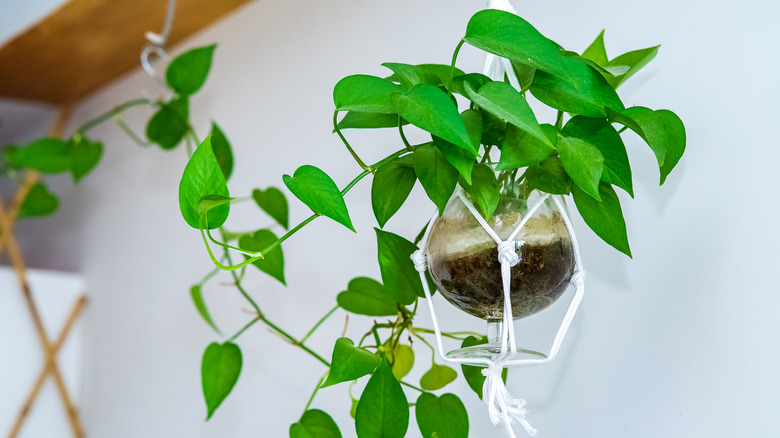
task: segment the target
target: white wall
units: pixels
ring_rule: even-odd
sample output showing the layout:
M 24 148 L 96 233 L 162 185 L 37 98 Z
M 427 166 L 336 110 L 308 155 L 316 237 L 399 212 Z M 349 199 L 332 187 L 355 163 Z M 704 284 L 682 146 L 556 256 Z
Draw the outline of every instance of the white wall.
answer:
M 542 32 L 572 50 L 581 51 L 605 27 L 609 55 L 661 43 L 658 58 L 620 91 L 626 104 L 673 109 L 687 123 L 688 152 L 665 186 L 658 188 L 653 155 L 635 137 L 627 140 L 635 175 L 636 200 L 622 199 L 635 260 L 630 260 L 603 244 L 576 218 L 588 275 L 588 293 L 559 359 L 549 366 L 510 372 L 509 390 L 530 401 L 530 420 L 546 437 L 775 436 L 780 432 L 777 340 L 780 330 L 773 311 L 780 303 L 775 280 L 778 206 L 773 202 L 780 151 L 775 131 L 780 93 L 778 83 L 780 36 L 774 23 L 780 8 L 766 0 L 734 3 L 683 0 L 634 3 L 607 0 L 599 2 L 515 2 L 517 9 Z M 83 273 L 92 298 L 86 317 L 86 384 L 82 409 L 91 437 L 184 436 L 281 437 L 300 414 L 324 367 L 258 326 L 240 338 L 245 364 L 238 386 L 208 424 L 199 387 L 200 354 L 208 343 L 217 339 L 190 304 L 187 288 L 211 268 L 198 234 L 179 219 L 176 188 L 186 159 L 183 151 L 140 150 L 111 125 L 94 130 L 107 144 L 104 162 L 78 189 L 65 188 L 62 209 L 56 216 L 20 226 L 26 252 L 35 266 L 69 268 Z M 212 77 L 193 103 L 193 121 L 203 136 L 212 117 L 223 126 L 239 158 L 231 185 L 232 195 L 245 196 L 253 187 L 282 186 L 281 176 L 302 164 L 317 164 L 343 186 L 358 170 L 331 131 L 332 87 L 339 78 L 352 73 L 382 74 L 381 61 L 447 63 L 470 15 L 484 5 L 481 1 L 266 0 L 254 3 L 176 49 L 219 41 Z M 334 304 L 335 296 L 356 275 L 378 276 L 368 182 L 362 184 L 346 197 L 359 235 L 321 218 L 285 244 L 288 289 L 260 274 L 250 276 L 248 286 L 268 316 L 299 337 Z M 73 126 L 155 84 L 138 71 L 86 100 L 77 112 Z M 240 295 L 216 281 L 204 293 L 218 324 L 230 334 L 249 319 Z M 566 303 L 558 303 L 552 310 L 517 325 L 524 346 L 546 349 Z M 418 185 L 410 202 L 387 228 L 412 237 L 432 210 Z M 461 379 L 446 389 L 462 396 L 469 409 L 473 437 L 505 436 L 490 425 L 483 406 Z M 345 387 L 323 390 L 312 405 L 332 412 L 345 436 L 353 436 Z M 350 134 L 358 151 L 373 160 L 398 148 L 394 135 L 376 136 Z M 247 203 L 235 207 L 228 227 L 238 230 L 262 227 L 271 222 Z M 312 346 L 327 357 L 345 317 L 340 311 L 312 340 Z M 481 323 L 437 301 L 449 328 L 482 328 Z M 464 48 L 458 66 L 479 72 L 484 55 Z M 370 321 L 352 317 L 349 333 L 356 338 Z M 132 110 L 126 117 L 139 128 L 147 113 Z M 292 223 L 306 217 L 306 207 L 293 203 Z M 420 349 L 417 377 L 430 363 Z

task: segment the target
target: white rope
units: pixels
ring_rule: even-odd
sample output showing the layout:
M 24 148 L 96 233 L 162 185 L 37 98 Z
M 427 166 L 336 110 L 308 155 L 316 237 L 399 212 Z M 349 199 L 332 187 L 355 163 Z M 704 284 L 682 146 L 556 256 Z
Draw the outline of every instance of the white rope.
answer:
M 484 229 L 497 241 L 504 293 L 504 308 L 501 351 L 497 356 L 490 359 L 484 358 L 448 358 L 444 354 L 441 332 L 425 274 L 427 267 L 427 257 L 425 250 L 433 223 L 439 214 L 434 214 L 427 227 L 419 246 L 424 249 L 415 251 L 411 257 L 415 267 L 419 274 L 430 312 L 437 343 L 439 355 L 444 361 L 455 363 L 483 364 L 488 367 L 482 371 L 486 378 L 483 388 L 483 399 L 487 405 L 490 418 L 494 425 L 504 424 L 510 438 L 517 438 L 511 426 L 514 421 L 521 424 L 530 436 L 535 436 L 537 432 L 525 418 L 527 413 L 525 399 L 512 397 L 501 378 L 502 370 L 508 367 L 541 365 L 548 363 L 556 357 L 584 294 L 584 277 L 578 243 L 570 220 L 560 200 L 555 197 L 551 198 L 560 211 L 570 237 L 575 260 L 575 270 L 569 282 L 575 287 L 575 293 L 565 314 L 547 357 L 543 359 L 513 359 L 516 353 L 516 346 L 511 301 L 511 267 L 515 266 L 520 260 L 516 252 L 519 243 L 513 240 L 529 219 L 549 196 L 545 194 L 528 212 L 506 241 L 502 241 L 482 217 L 470 202 L 459 189 L 456 194 Z
M 164 78 L 161 77 L 154 68 L 149 58 L 153 54 L 166 63 L 170 61 L 171 58 L 165 50 L 165 46 L 172 27 L 176 4 L 176 0 L 168 0 L 168 5 L 165 20 L 162 31 L 159 33 L 149 31 L 145 33 L 145 37 L 148 43 L 142 50 L 140 56 L 141 66 L 147 74 L 167 89 L 167 84 Z M 172 93 L 169 89 L 167 98 L 171 97 Z
M 515 88 L 519 90 L 522 88 L 516 75 L 509 59 L 488 53 L 483 71 L 483 74 L 494 80 L 503 81 L 505 76 L 508 78 L 510 84 Z M 495 9 L 517 14 L 517 12 L 512 5 L 509 0 L 490 0 L 488 4 L 488 9 Z

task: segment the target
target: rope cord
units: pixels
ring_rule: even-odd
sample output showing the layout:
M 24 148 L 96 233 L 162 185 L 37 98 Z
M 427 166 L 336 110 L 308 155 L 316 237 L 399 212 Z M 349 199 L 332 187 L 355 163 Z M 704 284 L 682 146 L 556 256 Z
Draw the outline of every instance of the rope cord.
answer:
M 140 60 L 142 67 L 146 72 L 150 76 L 156 80 L 162 85 L 167 87 L 165 80 L 159 75 L 152 65 L 149 59 L 150 55 L 154 54 L 163 61 L 169 62 L 171 58 L 164 49 L 169 35 L 171 31 L 176 7 L 176 0 L 168 0 L 166 15 L 162 31 L 159 33 L 149 31 L 145 33 L 145 37 L 148 43 L 142 50 L 140 56 Z

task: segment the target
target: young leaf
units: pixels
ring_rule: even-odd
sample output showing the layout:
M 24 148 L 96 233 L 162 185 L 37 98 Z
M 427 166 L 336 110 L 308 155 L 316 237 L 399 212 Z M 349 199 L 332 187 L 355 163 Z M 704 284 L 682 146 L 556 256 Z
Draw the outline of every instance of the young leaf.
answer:
M 33 185 L 28 192 L 19 210 L 19 219 L 38 217 L 49 215 L 53 213 L 57 210 L 59 203 L 58 197 L 49 191 L 44 183 L 39 182 Z
M 213 55 L 216 45 L 204 46 L 206 47 L 195 48 L 183 53 L 172 60 L 166 71 L 166 81 L 170 87 L 180 95 L 185 96 L 191 95 L 198 91 L 204 84 L 210 69 Z
M 409 418 L 408 402 L 399 382 L 393 375 L 387 362 L 383 360 L 380 364 L 367 384 L 362 394 L 356 410 L 355 423 L 358 438 L 403 438 L 408 428 Z
M 211 135 L 212 148 L 226 181 L 230 178 L 233 168 L 233 156 L 230 144 L 223 132 L 215 122 L 212 122 Z
M 413 243 L 398 235 L 375 228 L 377 237 L 378 257 L 382 281 L 386 290 L 396 302 L 406 305 L 414 303 L 418 296 L 418 291 L 422 290 L 419 275 L 410 258 L 411 254 L 418 249 Z
M 392 372 L 396 379 L 400 380 L 410 372 L 413 367 L 415 357 L 413 349 L 410 346 L 402 344 L 398 344 L 394 349 L 388 352 L 388 357 L 392 363 Z
M 605 47 L 604 40 L 604 30 L 602 30 L 591 45 L 582 53 L 582 58 L 584 58 L 592 61 L 596 64 L 602 67 L 606 66 L 608 63 L 608 59 Z
M 479 106 L 531 135 L 541 142 L 550 146 L 553 145 L 540 127 L 531 108 L 522 94 L 510 85 L 504 82 L 492 81 L 481 87 L 478 92 L 472 89 L 466 83 L 466 91 L 469 99 Z
M 415 408 L 415 414 L 418 426 L 423 438 L 467 438 L 469 430 L 468 413 L 463 403 L 456 395 L 448 393 L 438 397 L 430 393 L 422 393 L 417 400 Z
M 291 425 L 289 432 L 290 438 L 343 438 L 335 422 L 326 412 L 316 409 L 311 409 L 306 411 L 298 422 Z
M 343 337 L 336 340 L 331 362 L 331 367 L 327 379 L 321 386 L 323 388 L 342 382 L 355 380 L 368 374 L 372 373 L 380 361 L 379 357 L 364 348 L 355 347 L 353 341 Z
M 501 170 L 516 169 L 529 166 L 540 163 L 556 151 L 548 144 L 540 141 L 529 134 L 510 124 L 506 129 L 506 133 L 502 145 L 500 158 L 495 170 Z M 557 132 L 556 128 L 548 124 L 544 124 L 540 126 L 542 130 L 552 146 L 555 146 L 557 142 Z
M 461 365 L 463 375 L 471 389 L 482 399 L 484 382 L 487 378 L 481 372 L 484 368 L 475 366 L 465 365 Z M 487 337 L 468 336 L 462 343 L 461 348 L 469 347 L 481 344 L 487 343 Z M 508 372 L 506 368 L 502 372 L 502 378 L 506 383 L 507 374 Z
M 383 63 L 382 66 L 386 67 L 394 72 L 400 83 L 402 88 L 408 89 L 417 84 L 422 83 L 426 83 L 438 86 L 441 82 L 439 77 L 427 69 L 421 66 L 399 63 L 391 63 Z
M 607 67 L 624 66 L 628 68 L 624 74 L 612 76 L 605 76 L 605 78 L 610 84 L 615 89 L 651 61 L 656 55 L 661 45 L 633 51 L 625 53 L 608 62 Z
M 396 93 L 391 96 L 392 101 L 400 116 L 414 125 L 434 135 L 450 142 L 474 154 L 476 151 L 462 119 L 451 99 L 439 88 L 430 84 L 419 84 L 414 86 L 404 94 Z
M 191 157 L 185 168 L 179 186 L 179 202 L 181 213 L 187 224 L 196 229 L 206 228 L 206 224 L 209 229 L 217 228 L 223 224 L 228 216 L 230 207 L 228 202 L 208 211 L 205 217 L 206 221 L 201 224 L 201 216 L 199 212 L 200 201 L 204 196 L 217 195 L 228 198 L 229 194 L 226 182 L 212 149 L 210 138 L 208 136 L 195 151 Z
M 252 264 L 264 272 L 286 285 L 284 270 L 284 258 L 281 245 L 278 245 L 261 259 L 255 260 Z M 244 235 L 239 238 L 238 245 L 240 249 L 252 252 L 258 252 L 262 251 L 278 240 L 277 236 L 271 231 L 267 229 L 261 229 L 250 235 Z
M 598 200 L 599 199 L 599 191 L 598 187 L 604 168 L 604 158 L 599 150 L 585 140 L 572 136 L 561 133 L 556 148 L 567 174 L 571 177 L 572 181 L 584 191 Z
M 390 97 L 392 93 L 402 91 L 401 87 L 385 79 L 367 75 L 352 75 L 341 79 L 334 88 L 333 95 L 334 103 L 337 111 L 351 111 L 386 114 L 397 114 Z
M 432 368 L 425 373 L 420 380 L 420 384 L 423 389 L 431 391 L 438 390 L 455 380 L 457 376 L 457 372 L 450 367 L 433 363 Z
M 471 195 L 472 201 L 485 218 L 489 218 L 493 213 L 498 205 L 500 193 L 498 184 L 496 180 L 495 175 L 488 165 L 484 164 L 478 164 L 474 166 L 472 177 L 472 184 L 462 184 L 465 191 Z
M 578 211 L 588 226 L 602 239 L 614 248 L 631 257 L 625 222 L 617 195 L 610 184 L 602 182 L 599 187 L 601 202 L 597 201 L 574 185 L 572 187 L 572 194 Z
M 392 316 L 398 313 L 396 302 L 385 289 L 383 285 L 377 281 L 366 277 L 358 277 L 353 279 L 349 282 L 347 290 L 340 293 L 337 297 L 337 301 L 340 307 L 352 313 L 369 316 Z
M 560 56 L 561 49 L 554 43 L 542 35 L 530 24 L 519 16 L 508 12 L 492 9 L 486 9 L 474 14 L 468 23 L 466 33 L 463 40 L 473 46 L 486 51 L 536 68 L 542 71 L 558 76 L 567 80 L 571 80 L 571 74 Z
M 458 170 L 452 166 L 444 155 L 439 149 L 432 145 L 428 144 L 419 147 L 414 151 L 413 158 L 414 172 L 419 179 L 428 196 L 438 208 L 440 216 L 442 214 L 449 199 L 452 195 L 457 184 L 458 176 Z
M 211 317 L 202 295 L 202 288 L 200 284 L 198 284 L 191 287 L 190 292 L 191 297 L 194 304 L 198 312 L 205 322 L 216 332 L 221 335 L 221 333 Z
M 565 134 L 583 140 L 600 151 L 604 160 L 604 170 L 602 176 L 602 180 L 613 184 L 623 189 L 633 197 L 633 191 L 631 170 L 626 149 L 620 136 L 612 125 L 606 120 L 575 116 L 567 122 L 562 131 Z
M 573 114 L 591 117 L 606 117 L 605 107 L 618 111 L 622 111 L 624 107 L 617 94 L 601 74 L 589 66 L 571 57 L 566 56 L 561 58 L 571 73 L 574 80 L 570 81 L 542 72 L 538 72 L 530 90 L 533 95 L 543 103 L 553 108 Z
M 345 226 L 355 233 L 343 196 L 334 182 L 325 172 L 311 165 L 305 165 L 298 168 L 292 177 L 288 175 L 283 176 L 284 183 L 293 194 L 316 213 L 328 217 Z
M 147 138 L 152 142 L 158 144 L 163 150 L 170 150 L 176 147 L 182 140 L 188 131 L 189 108 L 187 98 L 185 96 L 161 105 L 160 109 L 154 114 L 147 124 L 146 131 Z
M 100 142 L 93 142 L 84 137 L 80 136 L 68 142 L 68 151 L 71 163 L 70 168 L 73 175 L 74 182 L 78 183 L 84 176 L 94 169 L 100 160 L 103 152 L 103 144 Z
M 405 201 L 413 188 L 416 181 L 415 171 L 410 164 L 406 162 L 407 158 L 400 158 L 392 161 L 380 167 L 376 172 L 373 181 L 371 193 L 372 206 L 374 214 L 382 229 L 389 219 L 398 211 Z
M 529 167 L 525 173 L 526 180 L 535 188 L 547 193 L 565 195 L 570 193 L 571 179 L 565 170 L 560 158 L 557 156 L 551 156 L 540 163 Z
M 686 134 L 684 125 L 676 114 L 668 110 L 653 110 L 643 107 L 630 107 L 623 112 L 624 116 L 631 118 L 642 129 L 640 134 L 651 148 L 656 156 L 660 170 L 660 184 L 664 183 L 669 174 L 677 164 L 684 153 L 686 141 Z M 633 126 L 628 126 L 635 130 Z
M 350 111 L 337 123 L 338 129 L 364 129 L 387 128 L 398 128 L 398 116 L 395 114 L 386 114 Z M 407 121 L 401 119 L 401 125 L 408 125 Z
M 67 144 L 65 141 L 53 138 L 43 138 L 34 141 L 10 154 L 5 157 L 12 165 L 25 167 L 45 173 L 53 174 L 65 172 L 71 169 L 72 164 Z
M 228 342 L 221 344 L 215 342 L 210 344 L 205 351 L 202 360 L 201 368 L 203 392 L 207 407 L 207 420 L 209 419 L 231 391 L 238 379 L 242 368 L 242 356 L 240 348 L 235 344 Z
M 252 190 L 252 197 L 258 206 L 272 218 L 286 229 L 289 229 L 289 221 L 288 204 L 285 196 L 277 187 L 268 187 L 265 191 L 258 189 Z

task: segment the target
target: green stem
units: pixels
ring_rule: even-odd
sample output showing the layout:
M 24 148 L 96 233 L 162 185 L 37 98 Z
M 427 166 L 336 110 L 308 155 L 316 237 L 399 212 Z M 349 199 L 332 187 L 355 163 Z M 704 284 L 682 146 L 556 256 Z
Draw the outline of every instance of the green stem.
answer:
M 257 317 L 253 319 L 243 327 L 236 333 L 225 342 L 232 342 L 244 333 L 244 332 L 258 321 L 261 319 Z
M 152 143 L 148 142 L 143 139 L 132 130 L 129 125 L 125 122 L 121 112 L 115 112 L 113 118 L 116 125 L 134 142 L 138 145 L 144 147 L 148 147 L 152 145 Z
M 267 325 L 275 331 L 280 335 L 286 339 L 292 344 L 302 349 L 311 355 L 316 359 L 325 365 L 330 367 L 330 363 L 315 352 L 296 339 L 280 328 L 267 319 L 261 313 L 260 319 Z
M 466 331 L 461 331 L 459 332 L 442 332 L 441 335 L 449 338 L 459 340 L 463 339 L 456 336 L 471 336 L 482 337 L 483 335 L 479 333 Z M 435 331 L 425 328 L 415 327 L 411 330 L 414 332 L 418 332 L 430 334 L 434 334 Z
M 221 270 L 218 268 L 214 268 L 213 270 L 206 274 L 203 278 L 198 284 L 202 286 Z
M 415 386 L 403 381 L 400 381 L 401 384 L 408 387 L 416 390 L 422 393 L 424 393 L 428 392 L 416 386 Z
M 361 169 L 371 171 L 371 168 L 364 163 L 356 153 L 350 145 L 338 127 L 338 110 L 335 110 L 333 117 L 333 123 L 334 129 L 337 134 L 346 147 Z
M 328 373 L 325 373 L 318 381 L 318 382 L 313 392 L 308 401 L 304 410 L 304 413 L 309 410 L 309 408 L 311 405 L 315 397 L 318 392 Z
M 628 128 L 629 130 L 628 126 L 623 126 L 620 130 L 616 131 L 619 133 L 617 134 L 620 134 L 627 130 Z
M 564 115 L 563 111 L 559 110 L 558 110 L 557 114 L 556 121 L 555 125 L 558 130 L 562 129 L 563 115 Z
M 465 41 L 462 38 L 456 47 L 452 57 L 450 73 L 448 87 L 448 97 L 452 97 L 452 87 L 456 62 L 458 54 Z
M 121 112 L 132 107 L 143 105 L 153 106 L 154 102 L 150 100 L 141 98 L 143 99 L 136 99 L 125 102 L 115 107 L 95 118 L 85 123 L 75 131 L 76 133 L 85 134 L 84 133 L 114 116 L 115 113 Z
M 411 152 L 415 151 L 414 150 L 413 146 L 409 143 L 404 133 L 400 115 L 398 117 L 398 128 L 400 135 L 401 138 L 405 146 L 407 151 Z
M 334 307 L 314 325 L 308 333 L 301 339 L 301 343 L 304 343 L 319 327 L 326 320 L 341 306 L 337 305 Z

